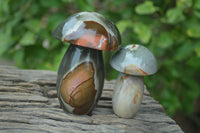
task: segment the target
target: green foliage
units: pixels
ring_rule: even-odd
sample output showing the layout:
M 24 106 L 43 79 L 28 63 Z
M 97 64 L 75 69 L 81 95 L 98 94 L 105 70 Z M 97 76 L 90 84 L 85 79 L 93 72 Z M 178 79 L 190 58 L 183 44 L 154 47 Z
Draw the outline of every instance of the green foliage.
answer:
M 134 31 L 138 36 L 138 37 L 142 44 L 144 43 L 144 44 L 149 42 L 149 41 L 151 37 L 152 32 L 149 26 L 146 25 L 142 23 L 135 23 L 134 26 Z
M 146 15 L 151 14 L 157 11 L 158 9 L 159 8 L 154 6 L 152 1 L 145 1 L 145 2 L 136 6 L 135 9 L 136 13 L 141 15 L 145 15 L 146 13 Z
M 62 0 L 58 1 L 52 0 L 45 1 L 45 0 L 36 1 L 32 0 L 0 0 L 0 55 L 9 58 L 13 58 L 16 63 L 19 67 L 26 68 L 44 69 L 57 70 L 60 62 L 68 46 L 53 38 L 52 37 L 52 33 L 59 23 L 66 19 L 71 14 L 82 11 L 96 11 L 106 16 L 116 23 L 122 37 L 122 46 L 135 43 L 144 45 L 150 49 L 155 55 L 158 60 L 159 69 L 156 75 L 145 77 L 146 84 L 151 93 L 164 107 L 169 115 L 173 115 L 177 110 L 181 111 L 190 116 L 194 115 L 199 110 L 198 106 L 194 106 L 199 96 L 200 50 L 200 0 L 178 0 L 172 1 L 168 0 L 164 1 L 148 0 L 139 0 L 135 1 L 131 0 L 108 0 L 96 0 L 95 2 L 92 0 Z M 109 61 L 114 52 L 104 52 L 104 59 L 106 71 L 106 78 L 109 79 L 117 78 L 118 72 L 109 66 Z
M 163 21 L 170 24 L 175 24 L 185 20 L 185 17 L 181 8 L 175 7 L 176 8 L 172 8 L 167 11 L 165 20 Z

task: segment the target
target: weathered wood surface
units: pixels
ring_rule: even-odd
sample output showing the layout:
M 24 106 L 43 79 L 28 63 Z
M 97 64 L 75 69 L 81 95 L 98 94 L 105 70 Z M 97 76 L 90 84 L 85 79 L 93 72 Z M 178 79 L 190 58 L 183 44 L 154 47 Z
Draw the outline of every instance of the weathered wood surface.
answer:
M 111 103 L 111 98 L 114 85 L 114 81 L 105 81 L 104 89 L 100 100 L 97 106 L 93 112 L 91 116 L 83 115 L 85 116 L 78 116 L 69 114 L 65 112 L 59 107 L 59 103 L 57 98 L 55 86 L 56 80 L 56 72 L 49 71 L 29 70 L 22 70 L 12 67 L 0 66 L 0 133 L 9 132 L 32 132 L 46 132 L 51 133 L 62 132 L 66 133 L 73 132 L 77 133 L 86 132 L 92 132 L 121 133 L 125 132 L 136 133 L 151 132 L 155 133 L 162 132 L 167 132 L 178 133 L 182 131 L 178 125 L 172 119 L 165 115 L 164 111 L 161 105 L 152 98 L 150 96 L 146 89 L 144 95 L 143 101 L 140 109 L 136 116 L 132 119 L 127 119 L 119 118 L 113 113 Z

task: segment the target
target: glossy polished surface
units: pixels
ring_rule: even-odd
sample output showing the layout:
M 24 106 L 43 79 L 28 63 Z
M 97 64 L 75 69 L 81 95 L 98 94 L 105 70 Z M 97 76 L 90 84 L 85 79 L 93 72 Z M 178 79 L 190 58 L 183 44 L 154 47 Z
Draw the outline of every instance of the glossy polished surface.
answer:
M 121 73 L 120 74 L 116 83 L 112 101 L 113 109 L 114 113 L 120 117 L 125 118 L 133 118 L 136 113 L 137 113 L 142 101 L 143 95 L 144 86 L 144 82 L 143 77 L 129 75 Z
M 151 51 L 150 51 L 145 47 L 141 45 L 127 45 L 126 47 L 121 49 L 115 53 L 110 62 L 111 66 L 117 70 L 121 72 L 133 75 L 137 75 L 141 76 L 154 74 L 157 70 L 157 62 L 154 56 Z
M 57 85 L 58 97 L 61 104 L 62 108 L 68 112 L 81 115 L 90 113 L 99 99 L 102 92 L 103 85 L 104 81 L 104 72 L 103 65 L 102 52 L 98 50 L 90 49 L 79 46 L 78 46 L 71 44 L 66 53 L 64 56 L 59 68 L 57 80 Z
M 118 50 L 120 46 L 121 42 L 121 38 L 118 30 L 114 23 L 102 15 L 98 13 L 94 12 L 80 12 L 70 17 L 58 26 L 56 30 L 54 31 L 53 36 L 53 37 L 58 39 L 62 41 L 68 42 L 73 44 L 91 48 L 94 49 L 110 51 Z

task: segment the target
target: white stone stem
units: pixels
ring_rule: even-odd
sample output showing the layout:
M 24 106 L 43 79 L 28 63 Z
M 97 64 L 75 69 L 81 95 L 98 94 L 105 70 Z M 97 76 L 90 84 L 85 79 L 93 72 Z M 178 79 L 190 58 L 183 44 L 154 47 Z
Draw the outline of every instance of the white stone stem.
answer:
M 138 111 L 139 108 L 142 101 L 144 88 L 144 77 L 142 76 L 137 76 L 129 75 L 122 73 L 120 73 L 120 74 L 115 85 L 115 88 L 112 101 L 113 109 L 114 113 L 120 117 L 125 118 L 133 118 Z

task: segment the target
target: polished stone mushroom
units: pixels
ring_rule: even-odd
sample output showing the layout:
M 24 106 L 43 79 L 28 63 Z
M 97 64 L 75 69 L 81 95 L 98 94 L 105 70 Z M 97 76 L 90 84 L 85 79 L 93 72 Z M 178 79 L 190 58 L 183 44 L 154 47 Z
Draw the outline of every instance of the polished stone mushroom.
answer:
M 58 71 L 57 80 L 57 87 L 58 97 L 62 108 L 66 111 L 75 114 L 81 115 L 85 114 L 89 114 L 95 106 L 99 99 L 102 92 L 104 81 L 104 67 L 103 63 L 102 50 L 109 51 L 115 51 L 120 47 L 121 39 L 119 32 L 115 24 L 108 19 L 102 15 L 94 12 L 81 12 L 72 16 L 67 19 L 57 27 L 53 34 L 53 37 L 62 41 L 70 43 L 70 45 L 63 58 Z
M 154 56 L 146 47 L 139 45 L 127 45 L 126 47 L 121 49 L 115 53 L 110 62 L 111 66 L 120 72 L 119 76 L 116 83 L 112 101 L 113 109 L 114 113 L 120 117 L 125 118 L 133 118 L 136 113 L 138 110 L 142 101 L 143 96 L 144 84 L 144 76 L 154 74 L 157 70 L 157 62 Z

